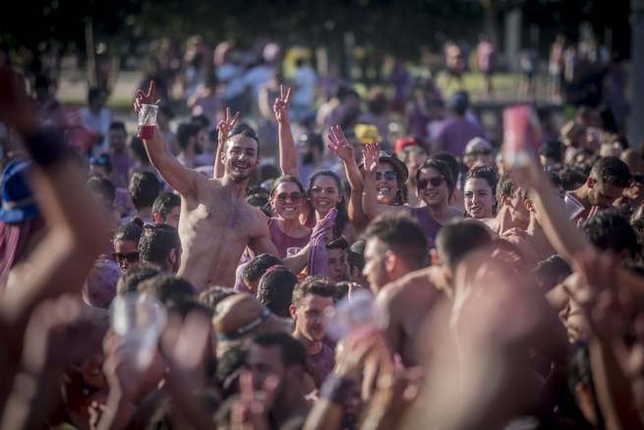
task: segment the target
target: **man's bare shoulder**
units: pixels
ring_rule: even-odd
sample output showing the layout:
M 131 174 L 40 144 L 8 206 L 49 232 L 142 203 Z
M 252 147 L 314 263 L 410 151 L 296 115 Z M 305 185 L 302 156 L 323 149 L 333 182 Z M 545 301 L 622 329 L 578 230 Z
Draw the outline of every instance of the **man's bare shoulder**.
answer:
M 412 272 L 397 280 L 384 286 L 382 290 L 378 295 L 378 300 L 382 303 L 405 302 L 428 299 L 441 294 L 446 294 L 447 283 L 442 268 L 434 266 Z

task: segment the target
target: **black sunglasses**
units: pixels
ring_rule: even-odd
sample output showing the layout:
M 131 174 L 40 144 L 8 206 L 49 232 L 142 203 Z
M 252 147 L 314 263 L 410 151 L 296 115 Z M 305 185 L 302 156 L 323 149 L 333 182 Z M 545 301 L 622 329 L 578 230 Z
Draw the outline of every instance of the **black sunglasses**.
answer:
M 126 254 L 120 253 L 113 253 L 112 255 L 115 262 L 121 262 L 125 260 L 126 260 L 130 263 L 136 263 L 139 259 L 139 253 L 135 251 Z
M 382 172 L 376 172 L 376 180 L 382 180 L 383 176 L 387 180 L 395 180 L 397 177 L 397 173 L 394 171 L 385 171 L 384 173 Z
M 426 189 L 429 184 L 430 184 L 434 187 L 438 187 L 443 183 L 445 179 L 442 177 L 433 177 L 429 179 L 419 179 L 417 182 L 418 189 Z
M 639 184 L 644 184 L 644 174 L 636 174 L 632 176 L 633 181 L 638 183 Z
M 289 199 L 293 202 L 295 203 L 299 202 L 302 198 L 302 194 L 297 192 L 290 193 L 292 194 L 282 193 L 279 194 L 275 197 L 281 202 L 286 202 L 288 198 Z

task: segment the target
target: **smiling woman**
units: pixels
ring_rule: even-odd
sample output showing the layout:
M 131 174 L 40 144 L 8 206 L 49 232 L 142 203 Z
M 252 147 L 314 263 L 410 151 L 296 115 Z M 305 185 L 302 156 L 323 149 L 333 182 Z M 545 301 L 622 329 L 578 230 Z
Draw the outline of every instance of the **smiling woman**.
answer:
M 334 237 L 341 236 L 349 221 L 345 198 L 342 192 L 342 184 L 338 175 L 331 171 L 325 170 L 317 172 L 311 176 L 307 193 L 311 208 L 306 220 L 306 224 L 312 227 L 318 221 L 325 217 L 328 212 L 334 207 L 338 210 L 338 214 L 336 218 L 334 230 Z
M 495 200 L 496 186 L 498 178 L 494 168 L 486 166 L 480 166 L 472 169 L 468 174 L 464 188 L 464 198 L 465 208 L 469 216 L 476 219 L 492 218 L 495 214 L 495 208 L 496 204 Z
M 270 236 L 278 251 L 281 259 L 287 256 L 289 248 L 303 248 L 308 244 L 311 234 L 311 229 L 305 226 L 300 222 L 299 218 L 302 211 L 302 205 L 305 195 L 303 186 L 295 177 L 288 175 L 283 175 L 274 182 L 270 195 L 270 203 L 274 216 L 269 221 Z

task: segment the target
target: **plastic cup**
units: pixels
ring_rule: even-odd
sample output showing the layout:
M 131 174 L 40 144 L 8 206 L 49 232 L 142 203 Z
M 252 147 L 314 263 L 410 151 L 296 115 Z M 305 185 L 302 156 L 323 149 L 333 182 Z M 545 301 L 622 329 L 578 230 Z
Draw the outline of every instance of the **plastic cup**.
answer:
M 137 367 L 144 369 L 149 366 L 155 354 L 159 337 L 167 322 L 167 313 L 164 307 L 157 299 L 149 295 L 129 294 L 114 299 L 111 310 L 111 325 L 114 332 L 123 338 L 125 343 L 125 352 L 127 359 L 132 360 Z
M 137 131 L 137 137 L 144 139 L 152 139 L 153 137 L 157 122 L 158 105 L 148 104 L 142 104 L 138 114 Z

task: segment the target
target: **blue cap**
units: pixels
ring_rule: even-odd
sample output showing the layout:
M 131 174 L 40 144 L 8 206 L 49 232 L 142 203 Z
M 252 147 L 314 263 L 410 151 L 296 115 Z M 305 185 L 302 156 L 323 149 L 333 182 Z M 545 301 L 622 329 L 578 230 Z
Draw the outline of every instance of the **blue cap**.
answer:
M 8 163 L 2 173 L 0 184 L 2 199 L 0 210 L 0 221 L 9 224 L 15 224 L 24 222 L 38 215 L 39 210 L 31 189 L 27 181 L 26 175 L 26 171 L 31 165 L 31 161 L 27 160 L 15 160 Z

